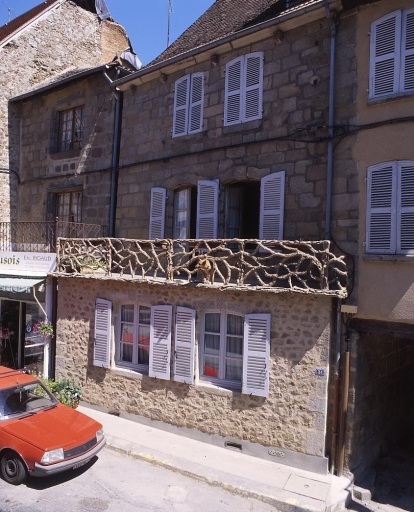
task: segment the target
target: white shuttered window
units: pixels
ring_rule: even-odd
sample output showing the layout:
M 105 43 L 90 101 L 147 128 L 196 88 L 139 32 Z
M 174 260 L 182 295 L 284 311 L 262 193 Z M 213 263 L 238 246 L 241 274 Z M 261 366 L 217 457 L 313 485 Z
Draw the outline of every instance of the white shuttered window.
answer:
M 224 121 L 225 126 L 237 124 L 261 118 L 262 114 L 263 84 L 263 62 L 264 56 L 263 52 L 256 52 L 234 59 L 226 65 L 225 94 Z
M 166 191 L 166 189 L 158 187 L 151 188 L 150 218 L 149 233 L 149 239 L 151 240 L 164 238 L 165 222 Z
M 368 253 L 387 254 L 409 254 L 414 253 L 414 161 L 399 161 L 397 162 L 387 162 L 368 168 L 367 181 L 367 214 L 366 229 L 367 237 L 366 244 Z
M 94 341 L 93 364 L 100 367 L 109 368 L 110 366 L 111 327 L 112 302 L 98 297 L 95 302 L 95 326 Z
M 216 239 L 218 230 L 218 202 L 219 182 L 216 180 L 200 180 L 198 183 L 197 206 L 197 214 L 196 237 L 204 239 Z
M 280 171 L 264 177 L 261 181 L 261 192 L 260 219 L 259 238 L 263 240 L 283 240 L 283 234 L 284 207 L 285 181 L 285 171 Z
M 174 380 L 180 382 L 190 384 L 194 383 L 194 358 L 195 336 L 195 310 L 178 306 L 176 313 L 175 333 L 174 356 Z
M 403 11 L 399 10 L 389 14 L 374 22 L 371 27 L 370 56 L 370 90 L 369 95 L 371 99 L 386 97 L 403 93 L 414 92 L 414 9 L 408 9 Z
M 173 137 L 196 133 L 202 131 L 203 127 L 204 90 L 204 73 L 193 73 L 185 76 L 176 81 L 175 86 L 173 124 Z
M 172 306 L 168 305 L 158 305 L 151 308 L 150 343 L 149 372 L 149 376 L 166 380 L 170 379 L 171 338 Z
M 267 397 L 269 393 L 269 369 L 270 347 L 270 314 L 252 314 L 245 317 L 244 334 L 243 382 L 242 393 Z

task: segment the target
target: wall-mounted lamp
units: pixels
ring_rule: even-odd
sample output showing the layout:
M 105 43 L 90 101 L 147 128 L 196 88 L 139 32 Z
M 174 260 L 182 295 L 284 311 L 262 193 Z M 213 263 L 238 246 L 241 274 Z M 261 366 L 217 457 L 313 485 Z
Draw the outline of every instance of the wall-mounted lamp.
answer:
M 284 39 L 284 33 L 280 30 L 278 30 L 274 33 L 273 38 L 273 39 L 276 44 L 280 44 Z
M 211 63 L 212 66 L 215 67 L 218 65 L 219 61 L 219 56 L 217 54 L 213 54 L 210 59 Z

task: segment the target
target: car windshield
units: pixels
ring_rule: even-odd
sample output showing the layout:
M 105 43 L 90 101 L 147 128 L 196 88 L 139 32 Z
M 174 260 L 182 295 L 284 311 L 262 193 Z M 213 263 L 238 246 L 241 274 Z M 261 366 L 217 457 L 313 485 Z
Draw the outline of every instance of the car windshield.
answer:
M 39 381 L 23 385 L 18 385 L 0 390 L 0 421 L 25 415 L 52 407 L 57 403 L 57 400 L 45 386 Z

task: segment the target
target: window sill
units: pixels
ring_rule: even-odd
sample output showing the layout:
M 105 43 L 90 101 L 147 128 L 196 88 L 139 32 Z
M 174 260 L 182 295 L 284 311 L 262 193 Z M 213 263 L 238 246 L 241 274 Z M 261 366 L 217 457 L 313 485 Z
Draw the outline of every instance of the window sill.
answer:
M 116 375 L 118 375 L 124 377 L 130 377 L 142 380 L 142 378 L 148 376 L 148 372 L 143 372 L 142 370 L 131 368 L 119 366 L 111 367 L 111 371 Z
M 229 134 L 247 131 L 257 130 L 261 128 L 263 119 L 259 119 L 254 120 L 250 121 L 244 122 L 239 122 L 239 123 L 226 126 L 223 126 L 223 134 Z
M 81 153 L 81 149 L 74 149 L 76 150 L 72 150 L 57 152 L 50 152 L 49 157 L 53 160 L 63 160 L 71 158 L 75 158 L 79 157 Z
M 232 388 L 227 387 L 223 387 L 217 384 L 207 381 L 199 380 L 195 382 L 195 386 L 198 390 L 208 392 L 215 395 L 224 396 L 233 396 L 234 393 L 241 393 L 241 387 L 237 388 L 236 387 Z
M 369 97 L 367 103 L 369 105 L 374 105 L 384 103 L 386 103 L 398 100 L 402 100 L 413 97 L 414 93 L 413 91 L 409 91 L 411 92 L 400 92 L 385 96 L 377 97 Z
M 410 263 L 414 262 L 414 254 L 369 254 L 365 253 L 363 259 L 365 261 L 398 261 L 403 262 Z

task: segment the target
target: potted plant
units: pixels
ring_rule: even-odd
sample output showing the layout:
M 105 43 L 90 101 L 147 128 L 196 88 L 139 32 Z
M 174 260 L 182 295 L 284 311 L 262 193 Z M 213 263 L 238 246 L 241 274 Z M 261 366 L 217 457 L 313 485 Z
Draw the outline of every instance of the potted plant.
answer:
M 48 336 L 53 336 L 54 332 L 52 323 L 47 320 L 45 320 L 35 324 L 33 327 L 33 332 L 39 334 L 45 338 Z
M 76 408 L 78 406 L 83 394 L 82 386 L 76 384 L 69 379 L 58 379 L 54 380 L 50 379 L 46 379 L 40 376 L 38 378 L 43 381 L 60 402 L 72 408 Z

